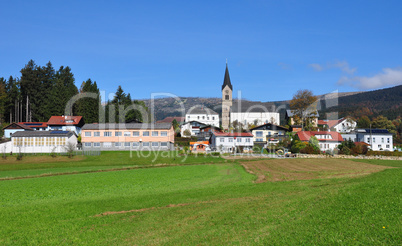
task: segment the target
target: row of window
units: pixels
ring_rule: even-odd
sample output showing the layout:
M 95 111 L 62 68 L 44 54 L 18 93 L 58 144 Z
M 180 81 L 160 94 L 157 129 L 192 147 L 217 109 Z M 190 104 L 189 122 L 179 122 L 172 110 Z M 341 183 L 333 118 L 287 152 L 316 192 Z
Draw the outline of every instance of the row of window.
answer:
M 236 142 L 240 142 L 245 141 L 243 142 L 250 143 L 251 141 L 251 139 L 249 138 L 241 139 L 243 138 L 236 138 Z M 234 138 L 227 138 L 228 140 L 228 142 L 233 142 L 234 140 Z M 218 141 L 222 142 L 220 143 L 225 142 L 225 138 L 220 138 L 220 140 Z
M 382 147 L 381 143 L 380 145 L 379 143 L 378 148 L 381 149 Z M 386 145 L 386 148 L 389 149 L 390 147 L 390 145 Z
M 280 135 L 278 136 L 283 136 L 284 134 L 280 132 L 279 133 L 273 132 L 269 131 L 271 132 L 268 132 L 268 136 L 270 137 L 272 136 L 276 136 Z M 254 136 L 259 137 L 263 137 L 263 131 L 256 131 L 255 133 L 256 135 Z
M 54 137 L 50 138 L 40 137 L 24 137 L 26 138 L 20 137 L 14 137 L 13 140 L 14 146 L 18 147 L 19 146 L 31 147 L 34 146 L 64 146 L 66 143 L 66 138 L 62 137 Z
M 204 121 L 206 117 L 208 121 L 209 119 L 210 121 L 210 117 L 201 116 L 203 117 L 201 117 Z M 212 120 L 215 120 L 215 118 L 216 117 L 212 116 Z M 200 119 L 200 116 L 197 116 L 197 119 Z M 190 119 L 190 115 L 186 118 Z
M 85 142 L 84 145 L 84 147 L 101 147 L 101 145 L 102 143 L 102 147 L 106 148 L 117 147 L 131 147 L 136 148 L 140 147 L 140 142 L 118 142 L 114 143 L 110 142 L 102 142 L 104 143 L 96 142 Z M 141 143 L 142 147 L 168 147 L 168 142 L 143 142 Z
M 119 137 L 123 136 L 128 137 L 134 136 L 132 137 L 140 137 L 140 131 L 132 131 L 134 132 L 126 131 L 122 132 L 118 131 L 117 130 L 114 134 L 115 137 Z M 103 134 L 104 137 L 112 137 L 113 135 L 113 133 L 111 131 L 107 131 L 103 132 Z M 159 131 L 152 131 L 151 133 L 153 137 L 157 137 L 159 136 Z M 142 136 L 150 136 L 150 131 L 143 131 L 142 134 Z M 163 137 L 168 135 L 168 132 L 166 131 L 161 131 L 160 133 L 160 137 L 161 135 Z M 85 132 L 84 135 L 86 137 L 92 137 L 92 132 Z M 93 132 L 93 137 L 100 137 L 100 132 Z
M 385 140 L 382 136 L 381 141 L 381 143 L 384 143 Z M 376 143 L 376 139 L 377 138 L 373 137 L 373 143 Z M 390 143 L 390 138 L 387 138 L 387 143 Z M 372 138 L 368 137 L 368 143 L 370 143 L 370 139 Z

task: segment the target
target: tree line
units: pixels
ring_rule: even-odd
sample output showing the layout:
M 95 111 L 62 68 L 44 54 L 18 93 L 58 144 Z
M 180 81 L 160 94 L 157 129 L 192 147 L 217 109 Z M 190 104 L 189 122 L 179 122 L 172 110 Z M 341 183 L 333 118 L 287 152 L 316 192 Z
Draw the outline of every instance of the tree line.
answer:
M 124 92 L 121 86 L 119 86 L 112 101 L 108 101 L 106 105 L 102 105 L 100 91 L 96 82 L 90 79 L 83 81 L 79 89 L 75 84 L 75 78 L 69 66 L 62 66 L 56 71 L 50 61 L 44 66 L 39 66 L 32 59 L 20 70 L 21 76 L 16 78 L 11 76 L 7 79 L 0 76 L 0 125 L 15 122 L 47 122 L 51 116 L 58 115 L 64 115 L 67 103 L 74 97 L 72 108 L 70 115 L 76 115 L 83 116 L 85 123 L 104 122 L 141 122 L 145 120 L 149 120 L 149 115 L 148 110 L 143 101 L 132 100 L 131 95 Z M 88 97 L 84 95 L 89 93 L 96 96 Z M 124 118 L 120 115 L 122 111 L 120 109 L 124 110 Z

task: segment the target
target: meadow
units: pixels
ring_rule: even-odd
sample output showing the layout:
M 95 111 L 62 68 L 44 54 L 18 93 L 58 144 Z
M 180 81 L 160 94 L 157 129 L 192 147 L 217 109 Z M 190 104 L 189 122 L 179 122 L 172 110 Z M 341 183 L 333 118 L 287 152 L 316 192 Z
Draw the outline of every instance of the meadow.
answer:
M 217 157 L 192 157 L 184 163 L 174 157 L 158 157 L 153 163 L 144 157 L 131 160 L 126 152 L 104 152 L 101 156 L 80 158 L 71 161 L 43 159 L 35 164 L 35 157 L 25 163 L 13 164 L 0 163 L 1 172 L 11 172 L 20 179 L 0 181 L 0 245 L 72 244 L 85 245 L 109 244 L 114 245 L 157 245 L 161 244 L 214 245 L 231 244 L 262 245 L 327 244 L 348 245 L 401 245 L 401 162 L 376 160 L 365 161 L 336 160 L 327 162 L 319 160 L 270 160 L 230 161 Z M 38 174 L 38 170 L 55 176 L 29 178 Z M 113 168 L 123 166 L 136 167 L 132 169 L 113 171 Z M 84 172 L 84 168 L 104 170 L 101 172 Z M 72 174 L 64 171 L 69 168 L 79 173 Z M 265 178 L 259 181 L 262 174 Z

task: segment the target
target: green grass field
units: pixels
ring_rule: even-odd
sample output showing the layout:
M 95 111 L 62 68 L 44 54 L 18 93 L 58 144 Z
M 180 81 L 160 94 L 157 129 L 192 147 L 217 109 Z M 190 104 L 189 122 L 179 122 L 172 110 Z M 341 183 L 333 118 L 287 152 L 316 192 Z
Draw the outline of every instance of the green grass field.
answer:
M 116 245 L 156 245 L 160 244 L 213 245 L 231 244 L 262 245 L 329 245 L 401 245 L 401 210 L 402 173 L 400 168 L 391 168 L 361 176 L 312 179 L 256 183 L 257 177 L 247 172 L 239 163 L 211 157 L 192 157 L 187 164 L 198 164 L 90 173 L 84 173 L 0 181 L 0 245 L 70 244 L 89 245 L 109 244 Z M 165 159 L 161 157 L 152 163 L 145 159 L 132 160 L 122 153 L 114 152 L 73 162 L 39 163 L 40 169 L 33 168 L 34 163 L 26 163 L 11 170 L 8 163 L 2 170 L 15 172 L 16 177 L 37 175 L 36 171 L 41 170 L 46 174 L 51 170 L 57 173 L 57 168 L 68 168 L 69 163 L 75 168 L 106 168 L 110 167 L 161 164 L 180 164 L 177 159 Z M 399 162 L 373 160 L 369 164 L 402 167 Z M 301 167 L 297 160 L 293 160 L 285 165 L 298 171 Z M 331 163 L 322 163 L 322 172 L 329 173 Z M 272 167 L 272 160 L 265 160 L 267 166 Z M 319 171 L 315 162 L 314 174 Z M 308 173 L 303 162 L 303 173 Z M 367 163 L 361 163 L 366 169 Z M 333 172 L 340 173 L 341 168 Z

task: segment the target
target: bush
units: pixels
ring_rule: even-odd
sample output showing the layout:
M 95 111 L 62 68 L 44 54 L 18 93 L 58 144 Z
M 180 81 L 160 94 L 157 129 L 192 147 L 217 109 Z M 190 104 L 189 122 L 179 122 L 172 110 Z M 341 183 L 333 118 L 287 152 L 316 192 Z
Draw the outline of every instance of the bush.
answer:
M 343 146 L 341 150 L 340 148 L 340 154 L 349 155 L 351 154 L 351 151 L 349 147 L 345 146 Z
M 402 152 L 394 151 L 395 152 L 387 151 L 368 151 L 367 154 L 367 156 L 374 156 L 378 155 L 383 156 L 395 156 L 400 157 L 402 156 Z
M 21 160 L 23 159 L 23 154 L 22 153 L 18 153 L 16 156 L 16 160 L 20 161 Z
M 307 154 L 318 154 L 321 152 L 315 148 L 311 145 L 307 145 L 307 146 L 300 150 L 300 153 Z

